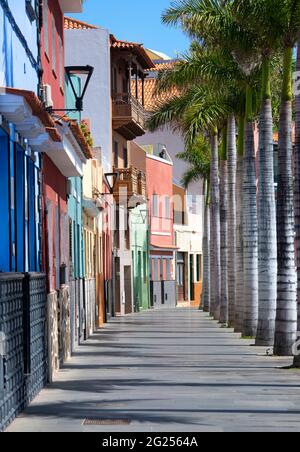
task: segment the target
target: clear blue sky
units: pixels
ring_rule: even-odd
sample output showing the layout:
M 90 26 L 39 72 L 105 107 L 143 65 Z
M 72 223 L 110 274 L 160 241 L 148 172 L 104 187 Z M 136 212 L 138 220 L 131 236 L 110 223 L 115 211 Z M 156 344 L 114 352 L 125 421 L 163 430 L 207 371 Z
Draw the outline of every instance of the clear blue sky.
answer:
M 84 13 L 79 15 L 73 15 L 79 19 L 104 28 L 108 28 L 117 38 L 142 43 L 148 48 L 166 53 L 171 57 L 183 52 L 188 48 L 189 44 L 187 37 L 178 29 L 167 27 L 161 23 L 161 14 L 170 4 L 172 0 L 86 0 L 84 7 Z

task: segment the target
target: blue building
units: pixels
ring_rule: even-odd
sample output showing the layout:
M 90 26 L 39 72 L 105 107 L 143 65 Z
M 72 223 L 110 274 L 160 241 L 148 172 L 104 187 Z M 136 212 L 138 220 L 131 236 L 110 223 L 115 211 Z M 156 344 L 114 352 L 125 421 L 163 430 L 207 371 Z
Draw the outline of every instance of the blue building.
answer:
M 45 126 L 35 113 L 44 114 L 37 97 L 33 96 L 38 94 L 40 66 L 39 61 L 38 30 L 38 2 L 33 1 L 29 2 L 17 0 L 0 0 L 0 42 L 2 43 L 0 57 L 0 151 L 1 155 L 0 180 L 0 189 L 1 195 L 0 204 L 2 219 L 0 226 L 0 272 L 40 272 L 41 256 L 41 205 L 40 201 L 41 189 L 40 169 L 41 165 L 40 151 L 42 144 L 50 140 Z M 27 91 L 6 91 L 6 87 Z
M 53 119 L 46 113 L 38 97 L 40 72 L 39 53 L 39 10 L 37 1 L 1 0 L 0 5 L 0 159 L 0 207 L 1 211 L 0 236 L 0 347 L 1 352 L 0 359 L 0 432 L 28 402 L 32 400 L 40 389 L 45 385 L 47 378 L 47 360 L 45 330 L 46 316 L 46 278 L 41 272 L 42 203 L 41 198 L 42 188 L 41 167 L 41 153 L 44 147 L 53 141 L 60 141 Z

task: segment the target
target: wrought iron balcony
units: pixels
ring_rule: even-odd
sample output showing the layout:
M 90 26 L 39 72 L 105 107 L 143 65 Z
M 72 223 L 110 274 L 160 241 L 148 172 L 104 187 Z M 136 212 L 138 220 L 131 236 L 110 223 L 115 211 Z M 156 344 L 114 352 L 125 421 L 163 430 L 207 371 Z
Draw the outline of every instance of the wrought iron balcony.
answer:
M 113 106 L 112 112 L 113 120 L 113 129 L 121 134 L 125 138 L 128 140 L 132 140 L 136 138 L 145 134 L 145 110 L 142 104 L 134 97 L 128 93 L 114 93 L 112 98 Z

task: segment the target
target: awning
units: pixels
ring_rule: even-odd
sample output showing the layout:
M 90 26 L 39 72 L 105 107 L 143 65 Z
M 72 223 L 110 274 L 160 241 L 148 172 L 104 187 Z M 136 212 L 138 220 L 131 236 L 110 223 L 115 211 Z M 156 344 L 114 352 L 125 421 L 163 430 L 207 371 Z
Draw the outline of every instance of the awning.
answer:
M 93 218 L 97 218 L 102 210 L 104 209 L 104 205 L 100 199 L 93 199 L 84 197 L 82 203 L 83 208 L 87 215 Z
M 42 152 L 47 144 L 51 141 L 55 143 L 61 142 L 62 138 L 58 131 L 57 131 L 55 123 L 50 115 L 44 110 L 43 105 L 36 95 L 33 92 L 11 88 L 6 88 L 0 87 L 0 112 L 6 120 L 14 125 L 17 131 L 23 138 L 27 140 L 30 147 L 37 152 Z
M 11 88 L 0 87 L 0 112 L 8 123 L 12 123 L 22 138 L 27 140 L 29 145 L 33 151 L 46 153 L 60 171 L 66 177 L 79 177 L 83 176 L 83 166 L 87 160 L 93 157 L 92 151 L 86 141 L 77 121 L 66 119 L 55 121 L 49 113 L 44 108 L 43 104 L 33 92 Z

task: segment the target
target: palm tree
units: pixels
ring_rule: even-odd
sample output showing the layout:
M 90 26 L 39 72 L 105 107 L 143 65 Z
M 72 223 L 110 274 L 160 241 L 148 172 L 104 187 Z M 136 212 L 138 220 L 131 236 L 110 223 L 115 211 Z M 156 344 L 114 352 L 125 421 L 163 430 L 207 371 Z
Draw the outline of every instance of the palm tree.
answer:
M 221 263 L 220 240 L 220 203 L 219 180 L 218 139 L 218 129 L 216 125 L 226 114 L 226 104 L 215 89 L 211 89 L 208 85 L 203 83 L 202 86 L 197 85 L 187 86 L 184 91 L 172 96 L 167 100 L 163 102 L 159 102 L 157 106 L 151 113 L 148 123 L 149 130 L 155 130 L 160 127 L 170 125 L 174 128 L 182 130 L 186 137 L 187 144 L 192 145 L 201 132 L 206 133 L 210 136 L 211 148 L 210 183 L 210 276 L 211 283 L 210 288 L 210 312 L 218 321 L 220 317 L 221 293 Z
M 295 99 L 295 218 L 296 240 L 296 245 L 297 253 L 296 251 L 297 261 L 297 279 L 298 283 L 297 288 L 298 314 L 298 320 L 297 322 L 298 326 L 297 330 L 299 335 L 300 329 L 300 33 L 299 31 L 298 42 L 298 47 L 296 69 L 296 77 L 295 84 L 296 88 Z M 294 366 L 300 368 L 300 352 L 299 354 L 295 354 L 294 361 Z
M 279 30 L 284 47 L 283 77 L 279 129 L 278 185 L 277 206 L 277 223 L 278 233 L 277 237 L 278 253 L 277 312 L 275 334 L 275 354 L 283 356 L 292 355 L 293 347 L 296 341 L 297 325 L 297 276 L 295 270 L 295 252 L 294 241 L 295 221 L 293 213 L 293 156 L 292 133 L 292 80 L 293 48 L 296 43 L 300 26 L 300 1 L 286 0 L 280 1 L 276 0 L 272 12 L 274 12 L 274 21 Z
M 239 134 L 239 149 L 237 165 L 237 179 L 232 168 L 232 161 L 228 162 L 230 170 L 229 175 L 229 236 L 230 240 L 228 254 L 229 302 L 229 325 L 235 327 L 236 331 L 243 331 L 245 299 L 247 304 L 245 308 L 247 312 L 254 309 L 246 315 L 254 320 L 257 315 L 258 292 L 257 243 L 257 232 L 253 234 L 253 229 L 257 228 L 257 219 L 255 182 L 255 175 L 253 137 L 250 132 L 253 122 L 252 118 L 247 128 L 246 141 L 247 156 L 245 156 L 245 165 L 248 170 L 243 183 L 244 127 L 244 112 L 241 116 Z M 245 95 L 247 87 L 252 85 L 256 77 L 258 62 L 255 41 L 255 35 L 249 27 L 241 26 L 235 15 L 234 2 L 202 0 L 185 0 L 175 3 L 166 12 L 163 18 L 167 24 L 182 24 L 184 30 L 208 48 L 218 49 L 216 56 L 220 62 L 215 62 L 213 71 L 202 63 L 204 67 L 204 74 L 208 72 L 222 84 L 226 83 L 234 87 L 242 87 Z M 232 117 L 228 129 L 230 141 L 227 150 L 234 149 L 236 153 L 235 132 L 235 122 Z M 201 72 L 196 58 L 193 54 L 194 63 L 179 69 L 185 72 L 185 78 L 189 72 L 193 78 L 197 72 Z M 251 217 L 246 219 L 243 226 L 243 208 Z M 226 55 L 227 61 L 224 67 L 224 58 L 220 60 L 220 55 Z M 231 160 L 233 156 L 233 166 L 236 166 L 235 157 L 229 153 Z M 237 180 L 237 189 L 236 196 L 233 189 Z M 251 330 L 253 334 L 256 329 L 255 325 Z M 248 332 L 248 319 L 245 324 Z M 178 74 L 173 74 L 176 80 Z
M 237 213 L 236 232 L 236 298 L 230 318 L 231 317 L 230 326 L 234 327 L 236 332 L 242 332 L 244 305 L 244 268 L 243 255 L 244 257 L 243 248 L 243 212 L 242 208 L 243 192 L 243 170 L 244 148 L 244 129 L 245 125 L 244 114 L 239 119 L 238 145 L 237 158 L 236 206 Z
M 244 284 L 243 311 L 242 332 L 243 336 L 256 337 L 258 318 L 258 225 L 256 195 L 256 171 L 255 158 L 254 135 L 253 112 L 253 90 L 251 86 L 247 86 L 246 98 L 245 144 L 244 162 L 243 175 L 243 192 L 244 194 L 242 202 L 243 220 L 242 226 L 243 230 L 243 264 Z
M 227 148 L 227 126 L 224 126 L 222 132 L 222 143 L 220 155 L 220 210 L 221 240 L 221 297 L 220 320 L 221 324 L 228 324 L 228 171 Z
M 258 238 L 259 300 L 259 314 L 256 344 L 260 346 L 270 346 L 274 344 L 276 310 L 277 286 L 277 247 L 276 224 L 276 211 L 274 181 L 273 123 L 271 93 L 271 61 L 273 52 L 276 45 L 276 34 L 274 25 L 270 19 L 270 12 L 271 4 L 270 0 L 235 0 L 235 5 L 241 21 L 242 26 L 250 26 L 256 32 L 256 45 L 259 50 L 262 63 L 261 94 L 260 124 L 259 135 L 259 177 L 258 200 L 258 226 L 259 234 Z

